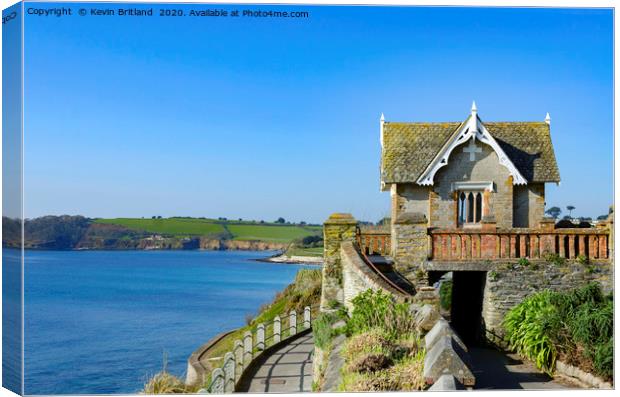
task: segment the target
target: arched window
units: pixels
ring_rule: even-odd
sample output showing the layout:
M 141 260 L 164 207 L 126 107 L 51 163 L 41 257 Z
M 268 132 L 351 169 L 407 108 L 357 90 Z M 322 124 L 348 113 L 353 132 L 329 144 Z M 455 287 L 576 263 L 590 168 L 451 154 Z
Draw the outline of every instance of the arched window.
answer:
M 467 218 L 467 223 L 471 223 L 475 222 L 474 213 L 474 207 L 475 209 L 474 202 L 474 196 L 473 192 L 469 192 L 466 196 L 467 196 L 467 215 L 466 220 Z
M 482 192 L 476 192 L 475 195 L 475 212 L 474 210 L 475 216 L 474 221 L 475 223 L 479 223 L 481 219 L 482 215 Z
M 457 217 L 459 226 L 468 225 L 472 225 L 479 224 L 482 218 L 483 208 L 483 191 L 477 190 L 462 190 L 458 192 L 457 199 Z
M 465 223 L 465 205 L 466 197 L 464 192 L 460 192 L 459 196 L 458 197 L 458 223 L 461 224 Z

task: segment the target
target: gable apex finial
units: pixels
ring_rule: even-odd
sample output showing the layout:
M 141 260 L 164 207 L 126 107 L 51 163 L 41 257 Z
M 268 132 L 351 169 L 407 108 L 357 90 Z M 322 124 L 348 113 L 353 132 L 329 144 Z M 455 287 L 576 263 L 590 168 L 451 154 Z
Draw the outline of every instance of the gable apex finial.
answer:
M 477 109 L 475 101 L 475 99 L 472 104 L 472 106 L 471 110 L 472 114 L 473 114 L 477 113 Z
M 381 114 L 380 121 L 383 122 L 385 121 L 384 113 L 382 112 Z
M 546 124 L 550 125 L 550 122 L 551 120 L 549 112 L 547 112 L 546 116 L 544 121 L 545 121 Z

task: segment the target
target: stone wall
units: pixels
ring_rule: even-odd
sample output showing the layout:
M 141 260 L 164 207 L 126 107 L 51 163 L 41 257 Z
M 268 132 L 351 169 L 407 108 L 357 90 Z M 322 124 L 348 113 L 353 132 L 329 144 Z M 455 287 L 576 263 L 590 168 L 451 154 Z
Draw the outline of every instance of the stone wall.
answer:
M 394 288 L 385 281 L 366 264 L 356 250 L 352 242 L 348 241 L 342 243 L 340 251 L 342 263 L 343 281 L 343 297 L 344 305 L 348 310 L 352 310 L 352 300 L 359 294 L 369 289 L 380 290 L 387 292 L 399 298 L 408 298 L 404 294 Z
M 514 204 L 513 213 L 513 227 L 536 228 L 540 220 L 544 217 L 545 197 L 545 191 L 544 184 L 540 183 L 532 183 L 522 186 L 514 186 L 514 196 L 513 200 Z
M 393 193 L 393 199 L 392 203 L 393 207 L 392 218 L 393 223 L 401 213 L 408 212 L 413 213 L 413 212 L 422 214 L 428 218 L 429 214 L 429 197 L 430 187 L 426 186 L 420 186 L 416 184 L 395 184 L 396 187 Z
M 425 273 L 422 269 L 424 264 L 427 260 L 428 254 L 428 222 L 425 216 L 420 213 L 412 213 L 406 212 L 401 214 L 394 222 L 392 228 L 392 256 L 394 261 L 395 269 L 417 286 L 427 285 L 427 281 Z
M 430 227 L 449 228 L 457 227 L 457 204 L 455 195 L 452 191 L 452 182 L 464 181 L 481 182 L 493 182 L 495 191 L 491 195 L 489 201 L 491 209 L 490 214 L 495 216 L 498 228 L 512 228 L 513 220 L 513 181 L 507 168 L 499 164 L 499 160 L 497 155 L 490 146 L 477 142 L 483 151 L 476 155 L 476 161 L 470 161 L 469 153 L 463 153 L 463 146 L 457 147 L 450 156 L 449 163 L 437 172 L 433 189 L 430 195 L 429 212 Z
M 559 265 L 540 261 L 536 261 L 524 266 L 515 263 L 509 264 L 493 265 L 491 270 L 487 270 L 483 301 L 482 316 L 487 332 L 487 339 L 494 342 L 500 342 L 500 338 L 503 334 L 501 323 L 506 313 L 512 308 L 524 300 L 524 298 L 536 292 L 547 289 L 562 291 L 582 286 L 592 281 L 600 282 L 606 292 L 613 290 L 613 266 L 608 262 L 597 262 L 590 265 L 585 265 L 572 261 Z
M 322 284 L 321 307 L 322 311 L 328 310 L 331 301 L 335 301 L 342 304 L 344 299 L 343 290 L 343 285 L 342 264 L 340 252 L 341 243 L 348 241 L 352 242 L 355 240 L 357 224 L 356 220 L 349 214 L 335 213 L 330 216 L 324 224 L 324 262 L 322 270 Z

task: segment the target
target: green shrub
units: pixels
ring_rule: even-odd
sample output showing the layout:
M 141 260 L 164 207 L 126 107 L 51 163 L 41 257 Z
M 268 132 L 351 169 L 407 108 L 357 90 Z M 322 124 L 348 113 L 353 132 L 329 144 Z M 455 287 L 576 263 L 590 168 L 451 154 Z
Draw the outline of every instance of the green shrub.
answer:
M 341 307 L 341 303 L 338 300 L 334 299 L 330 299 L 327 303 L 327 307 L 330 309 L 336 309 L 340 307 Z
M 324 312 L 319 314 L 313 322 L 312 326 L 313 330 L 314 340 L 315 345 L 320 348 L 323 349 L 327 348 L 331 342 L 334 336 L 333 324 L 338 320 L 338 315 L 335 313 L 328 313 Z
M 517 352 L 534 361 L 539 368 L 546 372 L 551 372 L 554 367 L 557 354 L 556 349 L 546 331 L 544 318 L 554 309 L 550 302 L 551 291 L 545 291 L 526 298 L 523 302 L 508 312 L 504 320 L 504 325 L 506 332 L 506 337 L 511 349 L 517 350 Z
M 600 375 L 610 380 L 613 376 L 613 337 L 606 342 L 598 345 L 594 353 L 594 360 L 593 360 L 595 372 Z
M 360 333 L 375 328 L 379 328 L 386 332 L 389 338 L 396 338 L 400 335 L 409 333 L 414 331 L 415 329 L 413 316 L 406 303 L 400 303 L 396 302 L 393 296 L 380 290 L 376 291 L 370 289 L 361 293 L 352 300 L 353 308 L 350 319 L 347 322 L 347 334 L 350 335 Z
M 518 264 L 523 267 L 528 267 L 530 264 L 529 260 L 527 258 L 523 257 L 518 260 Z
M 577 262 L 582 265 L 587 265 L 589 262 L 589 260 L 585 255 L 581 254 L 576 257 Z
M 546 253 L 544 257 L 547 262 L 548 263 L 553 264 L 557 266 L 561 266 L 565 264 L 565 258 L 564 258 L 558 255 L 560 254 L 554 253 Z
M 453 283 L 450 279 L 450 281 L 446 281 L 442 282 L 440 288 L 439 292 L 440 298 L 440 304 L 443 309 L 447 310 L 451 310 L 452 294 L 452 289 Z
M 597 283 L 591 283 L 586 286 L 563 293 L 545 291 L 530 296 L 508 313 L 504 321 L 507 340 L 512 348 L 536 362 L 538 367 L 548 372 L 552 370 L 557 356 L 571 364 L 580 366 L 587 369 L 593 367 L 595 373 L 609 379 L 613 372 L 613 305 L 612 295 L 605 296 Z

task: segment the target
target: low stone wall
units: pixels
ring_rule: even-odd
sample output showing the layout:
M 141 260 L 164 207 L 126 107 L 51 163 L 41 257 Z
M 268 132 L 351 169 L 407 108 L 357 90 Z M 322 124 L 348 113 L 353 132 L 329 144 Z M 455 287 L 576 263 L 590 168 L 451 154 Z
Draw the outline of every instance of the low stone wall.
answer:
M 204 381 L 208 369 L 204 367 L 201 361 L 206 353 L 211 349 L 225 337 L 237 330 L 232 330 L 217 335 L 199 348 L 191 354 L 188 360 L 185 383 L 188 385 L 196 385 Z
M 428 319 L 435 319 L 434 324 L 426 334 L 424 339 L 425 343 L 426 353 L 424 364 L 424 378 L 426 383 L 430 385 L 432 391 L 449 390 L 456 390 L 475 386 L 475 377 L 472 372 L 467 348 L 445 319 L 441 318 L 438 313 L 433 315 L 432 311 L 437 309 L 431 305 L 423 305 L 416 314 L 416 324 L 418 329 L 422 331 L 429 326 L 423 323 Z
M 347 309 L 352 310 L 352 305 L 351 301 L 360 293 L 369 289 L 386 291 L 398 298 L 407 298 L 409 296 L 396 289 L 382 278 L 379 274 L 375 273 L 365 262 L 360 255 L 351 241 L 341 243 L 340 251 L 343 279 L 343 292 L 344 304 Z
M 572 379 L 577 379 L 579 382 L 583 383 L 588 387 L 592 387 L 602 389 L 611 389 L 613 388 L 612 384 L 601 379 L 576 367 L 572 366 L 561 361 L 556 361 L 556 373 Z
M 605 292 L 610 292 L 613 288 L 613 266 L 608 262 L 594 262 L 590 264 L 581 264 L 574 261 L 568 261 L 561 265 L 538 261 L 533 261 L 526 266 L 515 263 L 498 264 L 487 267 L 486 280 L 484 291 L 482 315 L 485 324 L 487 340 L 503 346 L 502 338 L 504 334 L 502 324 L 505 314 L 531 294 L 547 289 L 558 291 L 564 291 L 580 287 L 592 281 L 599 282 Z
M 222 367 L 212 370 L 210 381 L 206 388 L 200 390 L 199 393 L 212 393 L 217 394 L 234 392 L 245 373 L 257 359 L 267 352 L 272 351 L 274 346 L 279 346 L 287 340 L 298 336 L 303 332 L 309 332 L 311 328 L 311 308 L 307 306 L 299 317 L 294 310 L 287 315 L 288 319 L 288 327 L 283 328 L 281 317 L 277 315 L 270 324 L 258 324 L 253 330 L 245 332 L 242 340 L 236 340 L 232 351 L 225 353 Z M 199 361 L 206 353 L 210 349 L 231 332 L 219 335 L 193 353 L 188 360 L 188 369 L 186 379 L 186 384 L 196 385 L 205 383 L 206 377 L 205 369 Z M 266 336 L 267 326 L 271 326 L 272 332 L 270 336 Z

